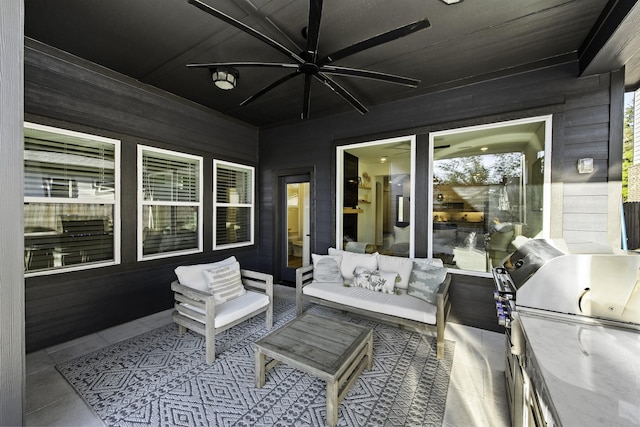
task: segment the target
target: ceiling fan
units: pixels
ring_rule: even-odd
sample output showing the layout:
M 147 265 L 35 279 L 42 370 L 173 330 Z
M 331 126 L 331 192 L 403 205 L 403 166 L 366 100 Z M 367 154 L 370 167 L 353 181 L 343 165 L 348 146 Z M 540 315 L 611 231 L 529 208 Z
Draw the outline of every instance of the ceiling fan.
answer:
M 378 35 L 344 48 L 325 56 L 319 56 L 319 34 L 323 0 L 310 0 L 308 24 L 306 31 L 306 50 L 299 54 L 286 47 L 280 43 L 237 20 L 198 0 L 188 0 L 188 3 L 241 30 L 274 48 L 292 59 L 292 63 L 249 62 L 234 62 L 190 64 L 186 66 L 195 68 L 202 67 L 208 68 L 223 67 L 264 67 L 292 69 L 293 71 L 272 83 L 240 103 L 241 107 L 248 104 L 270 91 L 293 78 L 303 74 L 305 80 L 301 118 L 309 118 L 311 81 L 316 79 L 341 97 L 362 114 L 365 114 L 368 110 L 360 101 L 330 76 L 337 75 L 364 78 L 412 87 L 418 87 L 420 80 L 379 72 L 331 65 L 336 61 L 376 46 L 401 38 L 430 27 L 430 22 L 426 18 Z

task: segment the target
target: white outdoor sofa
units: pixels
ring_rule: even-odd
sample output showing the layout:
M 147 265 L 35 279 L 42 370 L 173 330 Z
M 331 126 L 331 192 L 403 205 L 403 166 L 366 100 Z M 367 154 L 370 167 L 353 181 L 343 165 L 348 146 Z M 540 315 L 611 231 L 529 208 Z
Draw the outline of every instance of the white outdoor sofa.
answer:
M 314 280 L 314 264 L 296 269 L 296 293 L 297 315 L 302 314 L 305 303 L 309 302 L 359 314 L 404 327 L 408 327 L 421 333 L 431 334 L 435 331 L 437 343 L 437 355 L 440 359 L 444 357 L 444 333 L 447 319 L 451 304 L 449 300 L 449 288 L 451 280 L 450 274 L 446 273 L 444 280 L 437 287 L 436 303 L 432 304 L 420 298 L 408 294 L 404 288 L 390 294 L 352 286 L 347 283 L 330 283 Z M 394 258 L 400 258 L 380 255 L 380 259 L 385 261 L 387 265 Z M 334 253 L 343 252 L 333 249 Z

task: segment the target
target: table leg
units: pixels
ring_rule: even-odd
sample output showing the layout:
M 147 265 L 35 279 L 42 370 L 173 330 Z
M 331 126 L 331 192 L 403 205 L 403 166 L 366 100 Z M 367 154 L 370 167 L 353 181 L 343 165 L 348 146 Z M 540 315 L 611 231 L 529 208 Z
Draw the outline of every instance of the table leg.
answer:
M 266 356 L 258 349 L 254 349 L 255 361 L 255 365 L 254 369 L 255 371 L 255 384 L 257 388 L 262 388 L 265 384 L 265 380 L 266 368 L 265 364 Z
M 372 335 L 370 335 L 368 341 L 367 347 L 367 352 L 368 362 L 366 368 L 368 370 L 372 369 L 373 365 L 373 340 Z
M 331 381 L 327 381 L 326 388 L 326 424 L 331 427 L 336 426 L 338 421 L 338 414 L 339 404 L 338 397 L 339 387 L 339 383 L 336 379 Z

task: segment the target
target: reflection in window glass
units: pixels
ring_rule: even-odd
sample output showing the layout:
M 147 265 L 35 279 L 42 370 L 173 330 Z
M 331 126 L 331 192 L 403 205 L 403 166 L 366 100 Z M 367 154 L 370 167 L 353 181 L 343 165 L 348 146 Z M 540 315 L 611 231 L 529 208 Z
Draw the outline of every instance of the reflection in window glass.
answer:
M 25 122 L 24 139 L 24 222 L 25 244 L 25 272 L 29 274 L 91 267 L 119 261 L 114 243 L 117 220 L 117 164 L 119 152 L 119 141 Z
M 138 259 L 150 259 L 202 251 L 202 235 L 201 228 L 202 197 L 201 182 L 202 178 L 201 157 L 149 147 L 139 146 L 138 150 L 140 203 L 139 210 L 139 236 Z
M 254 238 L 254 167 L 247 166 L 221 161 L 214 159 L 214 249 L 243 246 L 253 244 Z
M 434 148 L 432 206 L 432 255 L 441 259 L 447 267 L 471 271 L 488 272 L 515 250 L 514 241 L 519 237 L 535 237 L 541 235 L 543 222 L 543 197 L 545 145 L 545 121 L 535 121 L 527 123 L 499 126 L 435 137 Z
M 369 253 L 376 252 L 383 254 L 407 257 L 411 255 L 411 248 L 413 220 L 413 205 L 412 201 L 413 183 L 413 164 L 412 155 L 415 143 L 415 137 L 404 137 L 338 147 L 338 174 L 337 181 L 343 186 L 338 193 L 343 197 L 337 204 L 341 212 L 337 246 L 349 251 Z
M 155 205 L 145 205 L 143 208 L 143 220 L 146 220 L 143 229 L 143 255 L 149 255 L 168 252 L 191 250 L 198 247 L 198 235 L 199 211 L 197 206 L 177 206 Z

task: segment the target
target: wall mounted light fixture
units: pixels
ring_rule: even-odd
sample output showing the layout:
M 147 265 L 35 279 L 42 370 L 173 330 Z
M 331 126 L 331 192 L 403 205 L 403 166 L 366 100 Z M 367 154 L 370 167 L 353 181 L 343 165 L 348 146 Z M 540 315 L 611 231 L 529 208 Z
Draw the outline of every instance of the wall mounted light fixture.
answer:
M 229 90 L 235 88 L 237 81 L 239 77 L 239 72 L 235 69 L 231 67 L 218 67 L 211 69 L 211 73 L 212 79 L 215 85 L 219 88 L 225 90 Z
M 581 158 L 583 159 L 579 159 L 577 163 L 577 167 L 578 173 L 584 174 L 589 173 L 593 173 L 594 171 L 594 165 L 593 158 Z
M 457 4 L 455 3 L 460 3 L 464 0 L 440 0 L 444 3 L 448 5 Z

